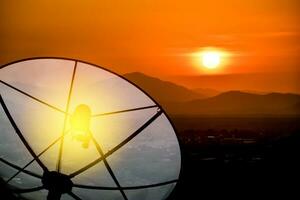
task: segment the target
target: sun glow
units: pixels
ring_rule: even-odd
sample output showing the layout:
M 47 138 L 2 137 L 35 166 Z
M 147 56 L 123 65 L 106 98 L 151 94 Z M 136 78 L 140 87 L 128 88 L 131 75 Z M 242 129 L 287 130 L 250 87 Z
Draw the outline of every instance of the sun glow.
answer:
M 209 69 L 214 69 L 218 67 L 220 65 L 221 57 L 220 53 L 215 51 L 205 51 L 207 52 L 203 52 L 201 58 L 203 66 Z
M 218 73 L 223 73 L 225 69 L 225 67 L 232 63 L 231 60 L 231 56 L 232 58 L 233 54 L 227 50 L 221 48 L 211 47 L 204 47 L 206 48 L 199 49 L 199 51 L 192 53 L 190 53 L 192 63 L 195 68 L 195 69 L 199 70 L 203 73 L 209 73 L 207 74 Z
M 91 111 L 89 107 L 86 105 L 82 104 L 78 106 L 77 106 L 75 111 L 71 117 L 70 120 L 71 129 L 70 131 L 74 139 L 75 139 L 78 141 L 82 142 L 82 147 L 84 148 L 88 148 L 91 137 L 90 125 Z

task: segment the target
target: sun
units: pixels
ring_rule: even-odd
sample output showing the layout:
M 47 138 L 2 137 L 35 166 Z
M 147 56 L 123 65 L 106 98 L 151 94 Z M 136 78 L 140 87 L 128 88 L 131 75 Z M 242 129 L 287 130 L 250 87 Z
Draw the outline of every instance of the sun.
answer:
M 202 53 L 201 58 L 201 59 L 203 66 L 209 69 L 213 69 L 217 68 L 220 64 L 221 56 L 219 52 L 213 51 L 206 51 Z
M 198 71 L 198 70 L 202 73 L 212 74 L 221 73 L 225 72 L 229 66 L 233 61 L 232 59 L 234 55 L 230 50 L 222 48 L 216 47 L 203 47 L 198 49 L 198 51 L 188 53 L 188 57 L 189 55 L 191 59 L 191 64 L 193 65 L 194 69 Z

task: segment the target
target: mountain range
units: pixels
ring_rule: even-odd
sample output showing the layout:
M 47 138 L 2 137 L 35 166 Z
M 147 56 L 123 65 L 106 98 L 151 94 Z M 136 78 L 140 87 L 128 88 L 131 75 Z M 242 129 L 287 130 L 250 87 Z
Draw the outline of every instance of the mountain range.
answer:
M 189 89 L 180 85 L 175 84 L 171 82 L 148 76 L 138 72 L 125 74 L 124 77 L 136 84 L 144 90 L 163 106 L 166 111 L 172 115 L 236 115 L 240 116 L 273 115 L 300 115 L 300 95 L 288 93 L 266 93 L 268 94 L 260 93 L 261 94 L 241 91 L 231 91 L 221 92 L 211 89 L 203 89 L 199 88 L 194 90 Z
M 134 73 L 125 74 L 124 77 L 139 86 L 148 93 L 149 93 L 152 97 L 160 102 L 166 102 L 170 101 L 175 102 L 180 102 L 192 100 L 205 98 L 205 95 L 198 93 L 200 92 L 190 90 L 182 86 L 175 84 L 171 82 L 161 80 L 157 78 L 151 77 L 144 74 L 138 72 L 134 72 Z

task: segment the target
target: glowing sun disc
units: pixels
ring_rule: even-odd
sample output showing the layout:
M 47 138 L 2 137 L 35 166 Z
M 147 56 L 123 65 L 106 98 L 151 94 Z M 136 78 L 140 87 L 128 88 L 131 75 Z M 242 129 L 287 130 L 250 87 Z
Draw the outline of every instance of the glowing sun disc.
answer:
M 220 54 L 218 52 L 214 52 L 208 51 L 210 52 L 204 52 L 201 57 L 203 66 L 209 69 L 213 69 L 218 67 L 220 63 Z

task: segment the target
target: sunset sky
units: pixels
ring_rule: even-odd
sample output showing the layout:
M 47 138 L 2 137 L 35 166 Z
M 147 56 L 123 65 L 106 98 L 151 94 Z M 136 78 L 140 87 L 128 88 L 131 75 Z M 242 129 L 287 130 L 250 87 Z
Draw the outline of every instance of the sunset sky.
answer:
M 243 89 L 292 92 L 300 92 L 299 76 L 300 72 L 300 0 L 212 0 L 208 1 L 194 0 L 120 0 L 116 1 L 108 0 L 104 1 L 94 0 L 81 1 L 77 0 L 57 1 L 12 0 L 0 2 L 0 65 L 23 58 L 41 56 L 52 56 L 76 58 L 100 65 L 122 74 L 137 71 L 153 76 L 170 79 L 188 87 L 197 87 L 221 89 Z M 221 54 L 219 66 L 213 70 L 206 69 L 201 61 L 201 52 L 211 50 Z M 186 81 L 189 76 L 211 77 L 209 82 L 204 82 Z M 239 78 L 252 75 L 246 83 L 240 80 L 235 82 L 235 76 Z M 219 79 L 229 74 L 232 85 L 225 87 L 221 86 L 228 84 L 228 80 Z M 259 80 L 255 85 L 250 83 L 259 76 Z

